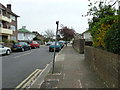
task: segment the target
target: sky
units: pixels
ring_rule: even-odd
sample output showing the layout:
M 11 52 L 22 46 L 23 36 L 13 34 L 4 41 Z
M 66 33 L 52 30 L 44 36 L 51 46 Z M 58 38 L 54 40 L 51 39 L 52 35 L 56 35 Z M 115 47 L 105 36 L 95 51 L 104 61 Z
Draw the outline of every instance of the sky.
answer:
M 53 30 L 55 33 L 56 29 L 57 25 L 56 26 L 56 21 L 59 21 L 59 28 L 61 28 L 61 24 L 70 28 L 72 28 L 78 33 L 82 33 L 87 30 L 88 26 L 88 18 L 90 17 L 82 17 L 82 15 L 85 15 L 87 13 L 88 9 L 88 4 L 89 4 L 88 0 L 0 0 L 0 4 L 1 3 L 6 6 L 6 4 L 11 4 L 12 6 L 12 11 L 16 14 L 20 16 L 18 19 L 18 28 L 19 30 L 22 26 L 26 26 L 27 29 L 31 31 L 37 31 L 41 34 L 45 34 L 43 33 L 47 30 Z

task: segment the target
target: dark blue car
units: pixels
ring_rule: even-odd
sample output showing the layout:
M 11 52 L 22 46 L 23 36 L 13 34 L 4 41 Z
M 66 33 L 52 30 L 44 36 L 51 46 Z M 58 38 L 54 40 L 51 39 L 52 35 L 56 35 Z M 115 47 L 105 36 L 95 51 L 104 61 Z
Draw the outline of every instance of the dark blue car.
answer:
M 31 49 L 30 45 L 26 42 L 17 42 L 19 43 L 15 43 L 12 48 L 13 51 L 21 51 L 30 50 Z

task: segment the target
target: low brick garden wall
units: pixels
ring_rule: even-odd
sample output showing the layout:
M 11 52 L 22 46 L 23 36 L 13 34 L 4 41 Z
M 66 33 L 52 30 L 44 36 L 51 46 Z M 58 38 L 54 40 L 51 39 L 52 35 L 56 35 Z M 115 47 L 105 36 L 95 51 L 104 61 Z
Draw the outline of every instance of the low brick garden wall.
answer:
M 13 43 L 4 43 L 4 46 L 11 48 L 12 48 Z
M 77 39 L 79 40 L 74 40 L 72 45 L 75 50 L 81 54 L 85 53 L 84 52 L 84 48 L 85 40 L 83 39 Z
M 105 84 L 109 87 L 112 88 L 116 88 L 120 87 L 119 84 L 119 79 L 118 81 L 119 77 L 118 79 L 119 73 L 119 69 L 120 69 L 119 65 L 120 55 L 115 54 L 99 49 L 88 46 L 85 46 L 85 60 L 89 63 L 91 68 L 97 73 L 102 80 L 104 80 Z

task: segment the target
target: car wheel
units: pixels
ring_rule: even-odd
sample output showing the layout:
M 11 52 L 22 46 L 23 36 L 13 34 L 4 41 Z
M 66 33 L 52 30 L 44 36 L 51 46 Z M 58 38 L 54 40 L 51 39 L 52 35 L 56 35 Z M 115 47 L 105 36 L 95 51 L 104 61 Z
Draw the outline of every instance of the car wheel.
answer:
M 11 51 L 10 53 L 10 50 L 7 50 L 6 53 L 8 55 L 10 55 Z
M 60 50 L 57 50 L 58 53 Z
M 23 52 L 26 50 L 23 48 L 20 50 Z

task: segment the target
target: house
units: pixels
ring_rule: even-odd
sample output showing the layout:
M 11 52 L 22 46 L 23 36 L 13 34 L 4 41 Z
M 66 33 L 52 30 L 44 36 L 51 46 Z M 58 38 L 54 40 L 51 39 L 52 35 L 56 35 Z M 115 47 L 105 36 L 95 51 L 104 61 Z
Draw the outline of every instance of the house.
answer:
M 77 33 L 74 35 L 74 39 L 76 39 L 74 40 L 81 39 L 81 34 Z
M 86 31 L 82 33 L 82 38 L 86 40 L 84 41 L 92 41 L 92 37 L 90 32 L 88 31 Z
M 12 12 L 11 5 L 12 4 L 7 4 L 7 7 L 6 7 L 2 4 L 0 2 L 0 40 L 13 40 L 17 41 L 17 19 L 19 16 Z
M 82 38 L 85 39 L 85 45 L 90 46 L 92 46 L 93 45 L 92 38 L 90 31 L 86 30 L 88 31 L 83 32 L 82 34 Z
M 18 41 L 29 41 L 33 40 L 33 39 L 36 35 L 31 32 L 30 31 L 26 29 L 26 26 L 22 26 L 22 28 L 18 30 Z

